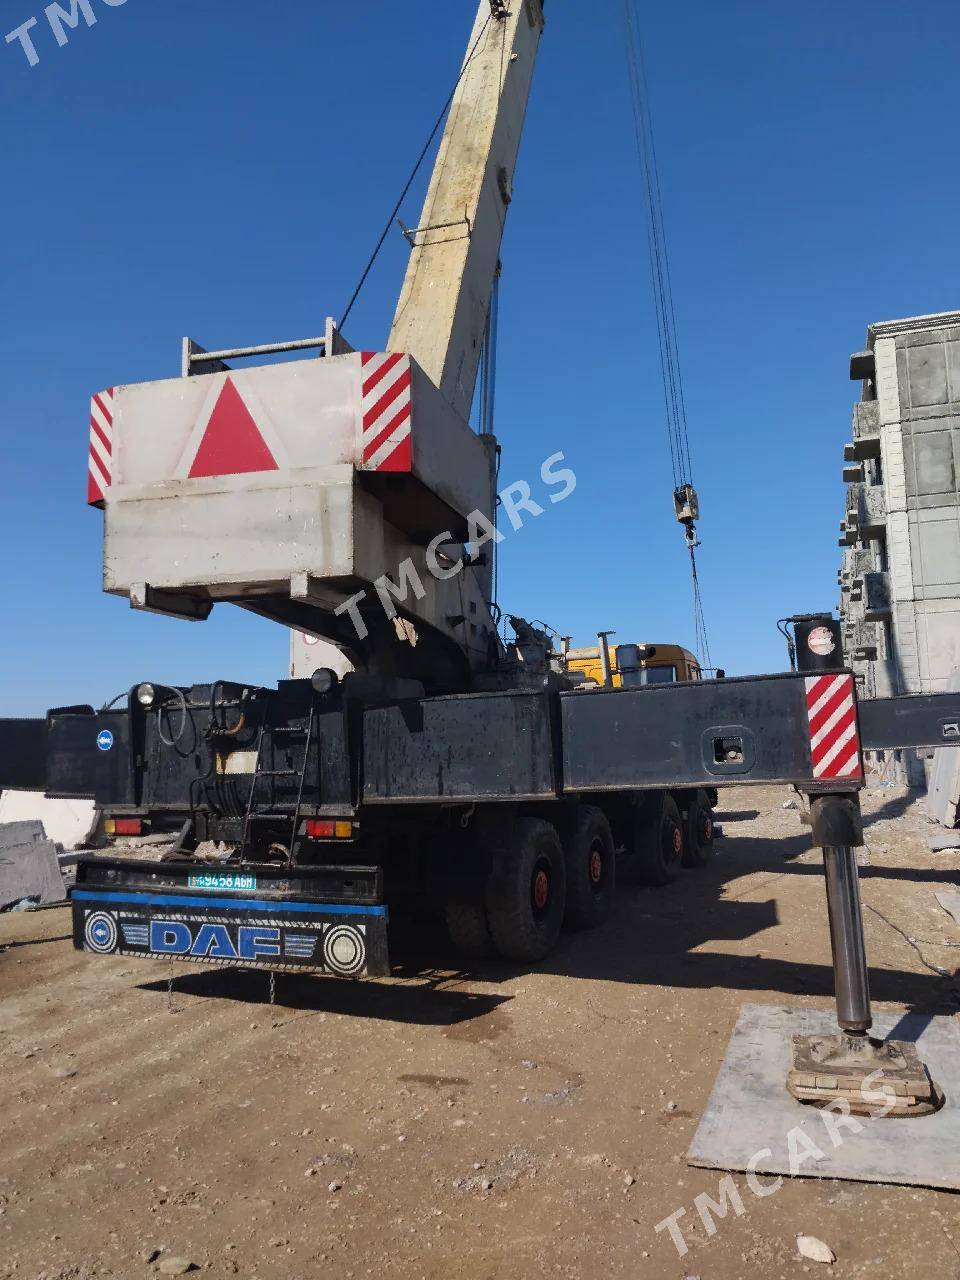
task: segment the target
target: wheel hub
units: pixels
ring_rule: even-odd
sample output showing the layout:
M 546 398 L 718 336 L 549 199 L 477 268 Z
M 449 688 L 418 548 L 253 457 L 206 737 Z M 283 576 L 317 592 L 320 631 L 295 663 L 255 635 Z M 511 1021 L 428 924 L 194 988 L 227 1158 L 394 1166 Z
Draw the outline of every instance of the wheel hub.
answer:
M 595 848 L 591 851 L 589 863 L 589 873 L 591 881 L 593 885 L 598 885 L 602 877 L 603 865 L 602 857 L 599 849 Z
M 680 856 L 682 853 L 682 833 L 678 827 L 674 827 L 672 831 L 672 847 L 675 856 Z
M 541 911 L 546 907 L 549 897 L 550 887 L 549 876 L 543 868 L 536 870 L 533 883 L 533 900 L 536 910 Z

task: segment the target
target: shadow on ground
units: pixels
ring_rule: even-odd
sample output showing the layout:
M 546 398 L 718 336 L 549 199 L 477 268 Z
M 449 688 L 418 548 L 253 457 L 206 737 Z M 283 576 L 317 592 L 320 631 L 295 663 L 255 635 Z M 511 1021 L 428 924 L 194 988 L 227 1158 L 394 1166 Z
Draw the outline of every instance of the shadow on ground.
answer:
M 918 798 L 918 792 L 913 789 L 900 795 L 896 795 L 887 800 L 880 808 L 870 813 L 863 813 L 863 824 L 865 828 L 880 821 L 891 820 L 901 817 Z
M 33 947 L 53 943 L 72 941 L 72 934 L 68 934 L 45 937 L 16 940 L 0 944 L 0 954 L 20 947 Z
M 428 975 L 421 970 L 417 975 L 421 980 L 416 985 L 390 984 L 340 979 L 309 974 L 277 973 L 275 985 L 275 1003 L 280 1008 L 340 1014 L 351 1017 L 421 1025 L 452 1026 L 488 1015 L 513 998 L 503 994 L 453 990 L 439 985 L 463 976 L 456 971 L 434 972 L 432 981 L 423 981 Z M 254 1005 L 269 1004 L 269 974 L 265 971 L 231 969 L 179 973 L 173 978 L 172 991 L 175 995 L 237 1001 Z M 141 984 L 138 989 L 168 995 L 168 979 Z

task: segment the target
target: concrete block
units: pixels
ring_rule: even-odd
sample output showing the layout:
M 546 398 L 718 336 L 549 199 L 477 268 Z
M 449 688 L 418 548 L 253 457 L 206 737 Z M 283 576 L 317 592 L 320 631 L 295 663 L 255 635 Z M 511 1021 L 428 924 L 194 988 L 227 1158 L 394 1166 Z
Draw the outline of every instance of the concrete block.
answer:
M 862 401 L 855 404 L 853 408 L 853 432 L 855 439 L 860 439 L 877 436 L 880 430 L 879 403 L 875 401 Z
M 897 369 L 896 346 L 893 338 L 880 338 L 875 342 L 874 351 L 876 372 L 875 383 L 880 427 L 887 424 L 899 422 L 901 417 L 900 396 Z
M 865 622 L 878 622 L 888 619 L 891 615 L 890 579 L 888 573 L 868 572 L 862 576 L 864 611 Z
M 876 401 L 861 401 L 854 405 L 854 421 L 851 426 L 854 430 L 854 438 L 850 444 L 845 445 L 844 456 L 846 462 L 862 462 L 878 458 L 882 448 L 879 439 L 879 407 Z
M 903 510 L 889 513 L 887 521 L 887 552 L 890 577 L 892 599 L 896 602 L 912 601 L 914 597 L 914 580 L 908 512 Z
M 38 821 L 11 822 L 0 826 L 0 911 L 26 898 L 37 897 L 42 904 L 65 900 L 65 889 L 54 842 L 46 839 L 42 823 Z
M 881 451 L 881 459 L 886 497 L 886 505 L 888 512 L 906 510 L 907 494 L 902 425 L 898 422 L 883 426 L 880 437 Z
M 887 511 L 884 486 L 862 483 L 852 483 L 847 489 L 847 526 L 856 529 L 860 538 L 868 538 L 882 534 L 885 528 Z
M 960 512 L 955 506 L 910 512 L 909 523 L 911 543 L 911 554 L 915 583 L 914 598 L 919 599 L 957 599 L 960 595 Z
M 957 476 L 955 461 L 956 443 L 955 434 L 952 430 L 913 431 L 904 434 L 904 447 L 906 467 L 907 497 L 938 496 L 955 511 Z
M 907 404 L 910 408 L 948 404 L 950 399 L 947 380 L 947 365 L 945 344 L 940 341 L 930 341 L 920 345 L 908 346 L 904 352 L 907 378 L 906 382 Z

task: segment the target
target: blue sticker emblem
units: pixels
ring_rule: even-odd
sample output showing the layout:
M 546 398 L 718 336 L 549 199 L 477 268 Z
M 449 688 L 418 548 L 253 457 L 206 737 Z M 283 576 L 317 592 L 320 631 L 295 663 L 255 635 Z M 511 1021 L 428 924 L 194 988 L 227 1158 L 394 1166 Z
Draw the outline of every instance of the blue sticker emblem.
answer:
M 116 948 L 118 938 L 116 921 L 111 914 L 100 910 L 87 914 L 84 929 L 84 936 L 87 949 L 99 954 L 108 954 Z
M 104 729 L 97 734 L 96 744 L 99 750 L 103 752 L 107 752 L 111 750 L 114 744 L 114 734 L 109 730 Z

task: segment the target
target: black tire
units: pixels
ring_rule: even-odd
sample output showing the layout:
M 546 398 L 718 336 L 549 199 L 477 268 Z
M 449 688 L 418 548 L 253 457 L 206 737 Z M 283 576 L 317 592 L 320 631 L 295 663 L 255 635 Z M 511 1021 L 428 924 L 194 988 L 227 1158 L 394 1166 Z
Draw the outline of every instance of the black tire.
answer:
M 607 921 L 615 899 L 616 863 L 614 842 L 609 823 L 603 811 L 593 806 L 580 806 L 576 828 L 571 834 L 564 847 L 566 870 L 566 906 L 564 924 L 577 931 L 595 928 Z
M 495 948 L 502 958 L 518 961 L 538 961 L 544 958 L 555 944 L 563 922 L 566 894 L 565 862 L 557 832 L 551 824 L 537 818 L 517 818 L 505 823 L 493 843 L 490 875 L 486 895 L 487 917 Z
M 683 860 L 684 831 L 680 810 L 672 796 L 664 794 L 659 808 L 654 810 L 650 817 L 639 817 L 635 845 L 634 865 L 638 879 L 647 884 L 662 886 L 677 879 Z
M 450 940 L 460 957 L 469 961 L 476 961 L 488 958 L 493 953 L 493 943 L 488 924 L 485 910 L 482 904 L 450 902 L 444 904 L 444 917 Z
M 683 863 L 685 867 L 701 868 L 707 865 L 711 859 L 713 851 L 713 813 L 707 792 L 699 790 L 689 798 L 689 806 L 686 813 L 683 847 Z

